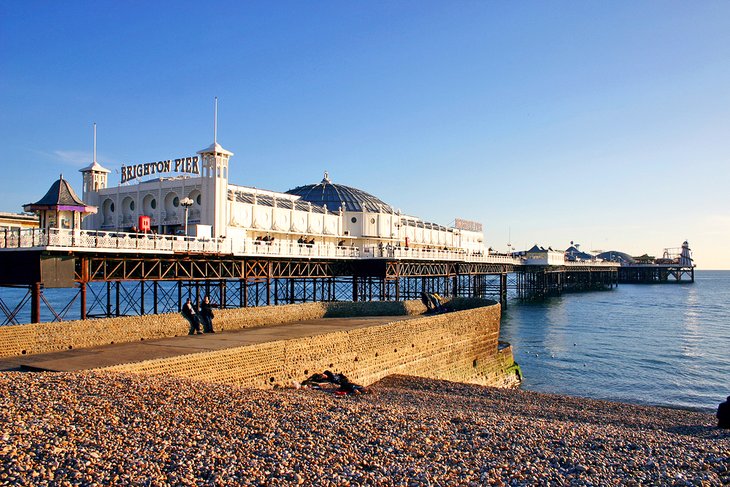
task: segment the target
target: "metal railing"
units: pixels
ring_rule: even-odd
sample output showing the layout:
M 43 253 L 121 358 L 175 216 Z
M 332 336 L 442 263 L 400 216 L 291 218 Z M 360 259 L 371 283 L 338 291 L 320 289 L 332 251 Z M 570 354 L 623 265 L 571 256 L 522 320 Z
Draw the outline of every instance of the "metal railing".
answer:
M 616 268 L 621 267 L 621 264 L 616 262 L 599 260 L 584 260 L 582 261 L 565 261 L 564 265 L 567 267 L 583 267 L 587 266 L 594 267 L 603 267 L 610 268 L 614 267 Z
M 521 259 L 502 255 L 490 255 L 485 252 L 481 252 L 461 250 L 447 250 L 411 247 L 383 247 L 372 245 L 362 247 L 362 258 L 382 258 L 405 259 L 449 261 L 470 262 L 499 263 L 519 265 L 523 262 Z
M 250 239 L 204 238 L 143 233 L 113 232 L 82 230 L 46 229 L 28 229 L 16 230 L 6 229 L 0 236 L 0 249 L 60 248 L 81 251 L 91 250 L 98 251 L 134 251 L 146 253 L 172 253 L 176 252 L 229 254 L 236 255 L 264 255 L 293 257 L 359 258 L 360 254 L 358 247 L 338 246 L 331 244 L 301 244 L 289 241 L 258 241 Z
M 79 251 L 121 251 L 151 253 L 210 253 L 243 256 L 262 256 L 351 259 L 376 259 L 387 258 L 401 260 L 427 260 L 521 265 L 525 263 L 524 259 L 507 255 L 489 255 L 488 253 L 462 250 L 448 250 L 408 247 L 369 245 L 361 247 L 339 246 L 332 243 L 319 243 L 307 244 L 286 240 L 265 241 L 248 239 L 214 238 L 204 238 L 144 233 L 114 232 L 87 230 L 47 229 L 6 229 L 0 232 L 0 249 L 58 248 Z M 617 267 L 618 263 L 597 261 L 583 262 L 566 262 L 565 266 L 584 266 Z

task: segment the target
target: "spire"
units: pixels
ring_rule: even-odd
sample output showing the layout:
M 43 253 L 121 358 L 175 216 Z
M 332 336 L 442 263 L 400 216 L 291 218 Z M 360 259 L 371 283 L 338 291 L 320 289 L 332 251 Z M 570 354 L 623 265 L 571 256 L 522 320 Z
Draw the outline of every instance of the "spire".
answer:
M 233 153 L 222 148 L 217 142 L 218 115 L 218 97 L 214 97 L 214 140 L 212 144 L 208 147 L 198 152 L 198 154 L 205 154 L 209 153 L 226 155 L 230 157 Z
M 93 158 L 92 163 L 78 171 L 84 173 L 88 172 L 105 173 L 109 173 L 110 171 L 100 165 L 97 161 L 97 129 L 95 121 L 93 124 Z

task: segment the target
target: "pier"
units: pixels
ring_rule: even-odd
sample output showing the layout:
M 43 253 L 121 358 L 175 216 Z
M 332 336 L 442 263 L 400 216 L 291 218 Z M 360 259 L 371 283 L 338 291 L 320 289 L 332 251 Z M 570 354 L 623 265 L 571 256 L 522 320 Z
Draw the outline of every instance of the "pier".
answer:
M 323 180 L 281 192 L 234 184 L 228 180 L 232 154 L 217 142 L 217 102 L 215 103 L 213 143 L 191 156 L 123 166 L 121 182 L 115 188 L 109 184 L 110 171 L 97 162 L 95 125 L 93 161 L 82 169 L 82 198 L 61 175 L 39 201 L 23 205 L 24 210 L 38 215 L 37 228 L 6 227 L 0 233 L 0 286 L 18 288 L 17 298 L 0 300 L 0 324 L 21 324 L 30 307 L 30 323 L 41 322 L 41 309 L 45 307 L 56 321 L 63 321 L 73 308 L 81 319 L 178 312 L 185 297 L 199 303 L 205 295 L 220 309 L 310 302 L 359 301 L 402 301 L 422 298 L 422 293 L 437 294 L 445 298 L 466 297 L 491 298 L 506 306 L 509 298 L 538 299 L 567 292 L 612 288 L 620 282 L 666 282 L 671 275 L 678 281 L 695 275 L 687 241 L 677 259 L 668 252 L 659 263 L 636 263 L 624 253 L 624 260 L 590 255 L 577 250 L 564 252 L 538 247 L 519 253 L 497 254 L 487 247 L 481 223 L 460 218 L 445 226 L 404 213 L 364 190 L 333 182 L 325 170 Z M 76 291 L 66 304 L 50 303 L 43 290 L 72 287 Z
M 613 262 L 565 262 L 549 265 L 539 259 L 474 252 L 370 246 L 339 246 L 332 244 L 265 243 L 260 241 L 61 229 L 27 229 L 6 232 L 0 239 L 0 264 L 5 271 L 0 278 L 0 286 L 20 288 L 26 291 L 16 303 L 0 302 L 4 325 L 21 323 L 20 311 L 30 301 L 30 322 L 39 322 L 43 305 L 60 321 L 72 306 L 78 306 L 80 319 L 177 311 L 186 297 L 198 302 L 205 294 L 220 308 L 228 308 L 324 301 L 394 301 L 419 299 L 422 292 L 437 293 L 446 297 L 490 297 L 507 305 L 508 292 L 522 299 L 533 299 L 567 292 L 614 287 L 618 284 L 620 264 Z M 44 296 L 44 289 L 73 287 L 77 292 L 62 309 L 55 309 Z

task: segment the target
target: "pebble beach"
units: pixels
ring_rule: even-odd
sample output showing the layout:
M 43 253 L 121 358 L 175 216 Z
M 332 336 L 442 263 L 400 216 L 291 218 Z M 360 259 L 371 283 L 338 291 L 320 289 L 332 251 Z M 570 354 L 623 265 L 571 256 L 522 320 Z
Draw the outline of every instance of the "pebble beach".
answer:
M 730 431 L 717 429 L 711 413 L 626 404 L 391 375 L 370 388 L 371 394 L 339 397 L 320 391 L 302 389 L 256 390 L 170 378 L 98 373 L 29 373 L 9 372 L 0 374 L 0 485 L 410 485 L 730 485 Z

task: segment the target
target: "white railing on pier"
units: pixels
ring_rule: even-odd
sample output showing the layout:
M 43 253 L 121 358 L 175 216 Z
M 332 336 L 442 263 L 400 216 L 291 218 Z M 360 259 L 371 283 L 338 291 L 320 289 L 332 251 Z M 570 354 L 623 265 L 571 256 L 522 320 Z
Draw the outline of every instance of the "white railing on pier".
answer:
M 566 261 L 564 265 L 567 267 L 586 267 L 584 266 L 597 267 L 615 268 L 622 267 L 620 263 L 608 261 L 598 260 L 586 260 L 582 261 Z
M 0 249 L 58 248 L 63 249 L 123 252 L 164 253 L 185 252 L 242 255 L 265 255 L 287 257 L 314 257 L 350 259 L 359 257 L 360 253 L 358 247 L 338 246 L 331 244 L 302 244 L 286 241 L 257 241 L 249 239 L 203 238 L 154 234 L 54 229 L 34 229 L 12 230 L 8 229 L 0 233 Z
M 521 265 L 525 263 L 524 259 L 507 255 L 491 255 L 484 252 L 370 245 L 362 247 L 340 246 L 330 243 L 305 244 L 279 239 L 268 241 L 247 239 L 207 238 L 139 233 L 57 229 L 27 229 L 17 230 L 7 229 L 0 232 L 0 249 L 16 249 L 45 248 L 81 251 L 156 253 L 204 253 L 243 256 L 263 256 L 352 259 L 382 259 L 447 261 Z M 615 263 L 579 262 L 566 262 L 565 265 L 596 265 L 615 266 Z
M 382 247 L 373 245 L 363 247 L 361 258 L 390 258 L 402 260 L 429 260 L 450 261 L 490 263 L 511 264 L 518 265 L 522 263 L 521 259 L 503 255 L 490 255 L 484 252 L 480 252 L 461 250 L 448 250 L 421 248 L 405 247 Z

